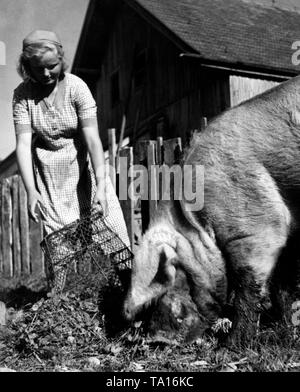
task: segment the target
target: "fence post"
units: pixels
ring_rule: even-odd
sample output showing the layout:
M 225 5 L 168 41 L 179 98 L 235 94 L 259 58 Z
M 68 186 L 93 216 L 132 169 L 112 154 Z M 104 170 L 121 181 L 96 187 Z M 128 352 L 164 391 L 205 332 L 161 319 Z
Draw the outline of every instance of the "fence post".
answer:
M 19 185 L 19 197 L 20 201 L 19 205 L 20 223 L 20 227 L 21 249 L 22 272 L 25 276 L 30 274 L 30 260 L 29 237 L 29 224 L 27 204 L 27 195 L 23 183 L 20 178 Z
M 179 163 L 181 157 L 182 151 L 182 142 L 180 137 L 172 139 L 171 139 L 164 141 L 163 145 L 164 147 L 164 163 L 169 166 L 171 166 L 175 163 Z
M 156 146 L 156 141 L 150 140 L 141 140 L 143 141 L 139 141 L 136 145 L 136 148 L 134 156 L 134 163 L 142 165 L 147 168 L 149 175 L 148 160 L 147 158 L 148 154 L 148 146 L 152 144 Z M 150 217 L 149 212 L 150 207 L 149 206 L 149 188 L 148 190 L 148 200 L 141 200 L 141 206 L 142 228 L 142 232 L 143 234 L 146 230 L 148 226 Z
M 164 156 L 163 138 L 164 137 L 157 137 L 156 151 L 157 163 L 159 166 L 163 164 Z
M 123 178 L 123 176 L 119 176 L 120 189 L 122 187 L 126 187 L 126 194 L 127 196 L 125 200 L 120 199 L 120 203 L 123 213 L 125 221 L 127 227 L 128 235 L 130 240 L 131 246 L 133 249 L 134 239 L 134 197 L 133 190 L 130 184 L 132 180 L 133 162 L 133 147 L 125 147 L 120 150 L 120 158 L 127 158 L 125 159 L 120 159 L 120 173 L 126 173 L 126 178 Z M 126 167 L 121 167 L 122 164 L 126 165 Z
M 35 277 L 41 276 L 45 274 L 44 262 L 44 258 L 42 250 L 40 246 L 40 242 L 42 241 L 43 235 L 43 228 L 41 222 L 36 223 L 30 219 L 29 226 L 29 238 L 30 252 L 30 256 L 31 274 Z
M 115 190 L 116 190 L 116 140 L 116 132 L 115 128 L 111 128 L 109 129 L 108 130 L 108 141 L 109 161 L 109 165 L 110 173 L 109 173 L 111 181 Z
M 156 158 L 155 154 L 156 150 L 156 145 L 154 144 L 149 144 L 148 147 L 147 152 L 147 156 L 148 178 L 148 189 L 149 211 L 149 215 L 150 219 L 154 214 L 157 208 L 158 202 L 158 180 L 157 175 L 158 175 L 155 165 L 156 167 Z
M 207 126 L 208 121 L 207 123 L 207 117 L 202 117 L 201 120 L 201 125 L 200 123 L 201 131 L 205 129 Z
M 21 273 L 21 253 L 20 232 L 20 228 L 19 205 L 19 181 L 20 179 L 18 175 L 12 177 L 12 222 L 13 240 L 12 238 L 13 246 L 13 255 L 14 273 L 14 277 L 20 277 Z
M 0 277 L 3 273 L 3 247 L 2 230 L 2 194 L 2 186 L 3 181 L 0 181 L 0 238 L 2 239 L 0 242 Z
M 13 275 L 12 252 L 12 211 L 11 188 L 11 184 L 9 179 L 5 179 L 2 184 L 2 198 L 1 196 L 2 202 L 2 236 L 3 258 L 3 274 L 4 278 L 11 278 Z

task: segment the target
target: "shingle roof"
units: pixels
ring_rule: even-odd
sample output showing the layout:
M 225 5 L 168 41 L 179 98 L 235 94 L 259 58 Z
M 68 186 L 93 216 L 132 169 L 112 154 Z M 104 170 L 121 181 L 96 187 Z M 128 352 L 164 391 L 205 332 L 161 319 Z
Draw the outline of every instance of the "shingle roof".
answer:
M 219 62 L 261 68 L 290 73 L 299 72 L 300 68 L 292 64 L 291 57 L 294 52 L 291 47 L 294 41 L 300 41 L 300 13 L 272 7 L 265 7 L 255 4 L 247 3 L 241 0 L 133 0 L 158 20 L 164 26 L 171 31 L 181 40 L 188 45 L 193 52 L 200 54 L 203 59 Z

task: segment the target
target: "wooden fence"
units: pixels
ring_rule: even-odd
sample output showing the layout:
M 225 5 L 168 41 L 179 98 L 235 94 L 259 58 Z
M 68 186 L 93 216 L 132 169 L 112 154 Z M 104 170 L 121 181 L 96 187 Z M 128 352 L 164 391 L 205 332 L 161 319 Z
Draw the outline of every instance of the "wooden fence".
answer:
M 42 227 L 40 223 L 35 223 L 29 219 L 27 207 L 27 195 L 20 176 L 16 175 L 0 181 L 0 290 L 4 288 L 14 288 L 21 285 L 28 287 L 39 286 L 40 281 L 45 280 L 45 273 L 44 260 L 40 245 L 42 238 Z M 112 181 L 118 194 L 120 190 L 119 185 L 124 179 L 124 172 L 127 176 L 127 187 L 133 181 L 132 172 L 133 164 L 143 165 L 149 170 L 152 165 L 160 165 L 165 164 L 170 165 L 179 161 L 182 149 L 180 137 L 165 141 L 161 138 L 154 140 L 138 142 L 135 147 L 125 147 L 120 150 L 120 158 L 126 157 L 126 167 L 120 167 L 119 162 L 123 164 L 124 160 L 116 160 L 117 150 L 115 140 L 115 129 L 109 129 L 109 164 L 116 169 L 110 173 Z M 148 226 L 149 220 L 157 206 L 157 200 L 134 198 L 132 193 L 124 200 L 120 200 L 133 250 L 134 251 L 142 234 Z M 157 185 L 156 179 L 149 175 L 148 191 Z
M 153 165 L 161 166 L 163 164 L 170 166 L 180 161 L 182 150 L 182 145 L 181 138 L 175 138 L 164 141 L 162 136 L 154 140 L 139 141 L 135 147 L 124 147 L 120 150 L 120 161 L 122 164 L 126 163 L 126 167 L 118 167 L 118 160 L 116 156 L 116 148 L 111 147 L 109 161 L 110 159 L 110 165 L 116 169 L 112 171 L 111 179 L 120 198 L 120 187 L 125 182 L 122 182 L 125 173 L 127 173 L 126 181 L 128 190 L 131 191 L 126 200 L 119 199 L 122 208 L 128 231 L 129 237 L 132 245 L 133 253 L 142 234 L 147 228 L 151 216 L 157 207 L 158 200 L 152 200 L 150 196 L 151 190 L 155 189 L 159 183 L 156 177 L 150 175 L 150 167 Z M 134 196 L 131 189 L 130 184 L 134 180 L 133 165 L 141 165 L 148 170 L 148 196 L 145 201 Z M 109 129 L 109 140 L 115 140 L 115 129 Z M 156 189 L 159 200 L 160 198 L 160 189 Z M 121 158 L 128 158 L 124 163 Z
M 27 206 L 27 195 L 21 178 L 17 175 L 1 180 L 0 185 L 0 236 L 1 240 L 0 247 L 0 288 L 13 287 L 22 284 L 26 284 L 33 279 L 45 276 L 43 255 L 39 244 L 42 238 L 42 229 L 41 224 L 29 220 Z

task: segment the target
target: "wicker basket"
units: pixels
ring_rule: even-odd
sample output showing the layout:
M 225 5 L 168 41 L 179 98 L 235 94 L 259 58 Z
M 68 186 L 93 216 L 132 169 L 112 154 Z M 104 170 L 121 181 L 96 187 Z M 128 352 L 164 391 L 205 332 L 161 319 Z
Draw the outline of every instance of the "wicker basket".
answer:
M 67 290 L 78 289 L 84 290 L 84 286 L 91 284 L 91 280 L 99 286 L 103 285 L 120 286 L 124 285 L 123 276 L 127 278 L 131 270 L 133 256 L 132 253 L 119 237 L 106 225 L 101 212 L 96 212 L 82 218 L 45 237 L 41 243 L 41 247 L 44 252 L 47 278 L 51 289 L 57 292 L 61 292 L 65 289 Z

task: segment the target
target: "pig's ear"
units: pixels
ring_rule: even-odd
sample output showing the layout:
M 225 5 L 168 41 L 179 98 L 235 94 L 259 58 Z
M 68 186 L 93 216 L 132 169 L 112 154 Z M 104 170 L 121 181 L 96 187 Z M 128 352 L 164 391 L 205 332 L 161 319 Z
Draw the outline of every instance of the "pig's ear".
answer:
M 178 261 L 177 258 L 172 258 L 168 260 L 166 264 L 166 274 L 168 278 L 168 282 L 172 287 L 175 283 L 176 275 L 176 266 Z
M 159 255 L 159 264 L 157 273 L 154 279 L 155 283 L 160 283 L 167 286 L 171 286 L 175 283 L 176 271 L 177 258 L 175 257 L 168 257 L 167 253 L 164 248 L 162 248 Z

